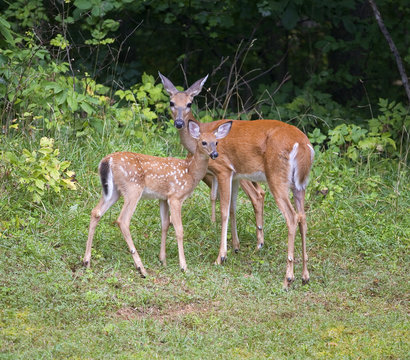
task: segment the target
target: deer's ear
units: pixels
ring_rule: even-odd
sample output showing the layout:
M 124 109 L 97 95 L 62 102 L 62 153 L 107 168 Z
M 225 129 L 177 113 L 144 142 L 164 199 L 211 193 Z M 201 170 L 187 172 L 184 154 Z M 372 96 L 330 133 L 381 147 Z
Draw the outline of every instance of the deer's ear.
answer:
M 169 79 L 163 75 L 159 72 L 158 73 L 161 79 L 161 81 L 165 89 L 168 93 L 171 97 L 172 96 L 179 92 Z
M 231 129 L 232 125 L 232 121 L 229 121 L 219 126 L 217 130 L 215 132 L 216 139 L 221 139 L 227 136 Z
M 192 97 L 194 97 L 200 93 L 204 84 L 206 81 L 208 77 L 208 75 L 205 76 L 205 77 L 197 81 L 186 90 L 185 92 Z
M 200 137 L 200 129 L 199 125 L 194 122 L 195 121 L 190 120 L 188 123 L 188 127 L 190 135 L 194 138 L 197 139 Z

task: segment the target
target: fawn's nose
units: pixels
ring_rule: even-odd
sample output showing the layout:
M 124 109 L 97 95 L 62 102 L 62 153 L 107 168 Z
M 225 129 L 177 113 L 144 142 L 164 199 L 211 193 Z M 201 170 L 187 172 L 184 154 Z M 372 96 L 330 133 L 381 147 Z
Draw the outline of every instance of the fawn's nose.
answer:
M 182 129 L 184 125 L 184 121 L 181 119 L 176 119 L 174 122 L 174 126 L 178 129 Z
M 211 159 L 213 159 L 213 160 L 217 158 L 218 156 L 218 152 L 214 151 L 210 154 Z

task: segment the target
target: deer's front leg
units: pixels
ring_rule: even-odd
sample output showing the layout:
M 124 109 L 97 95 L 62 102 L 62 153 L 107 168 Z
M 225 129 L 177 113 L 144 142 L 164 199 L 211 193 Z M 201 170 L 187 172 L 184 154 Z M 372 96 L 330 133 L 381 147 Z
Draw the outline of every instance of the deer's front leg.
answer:
M 239 187 L 239 182 L 234 180 L 232 182 L 231 192 L 230 213 L 231 232 L 233 248 L 236 254 L 239 250 L 240 244 L 238 235 L 237 230 L 236 216 L 237 198 Z
M 159 259 L 163 266 L 166 266 L 166 242 L 167 232 L 170 224 L 169 211 L 169 206 L 166 200 L 160 200 L 160 206 L 161 228 L 161 245 Z
M 218 190 L 218 182 L 216 176 L 214 176 L 212 177 L 211 196 L 210 194 L 212 210 L 211 217 L 211 221 L 214 222 L 216 221 L 216 202 Z
M 216 202 L 218 190 L 218 184 L 216 176 L 209 174 L 207 174 L 202 180 L 205 182 L 210 189 L 210 197 L 212 210 L 211 215 L 211 221 L 214 222 L 216 221 Z
M 233 173 L 229 173 L 231 174 L 220 176 L 218 177 L 219 189 L 220 200 L 221 220 L 221 238 L 219 254 L 215 264 L 220 264 L 227 259 L 227 234 L 229 217 L 231 198 Z
M 169 204 L 171 211 L 171 220 L 175 230 L 178 245 L 179 259 L 180 267 L 182 271 L 186 271 L 187 267 L 184 253 L 183 242 L 183 227 L 181 217 L 181 212 L 182 204 L 180 200 L 174 199 L 170 199 Z
M 135 189 L 135 191 L 130 191 L 124 198 L 124 204 L 119 216 L 117 220 L 117 223 L 130 250 L 135 266 L 142 276 L 146 278 L 147 274 L 140 257 L 136 249 L 131 237 L 130 229 L 129 229 L 131 217 L 135 210 L 137 204 L 140 198 L 142 193 L 142 189 Z

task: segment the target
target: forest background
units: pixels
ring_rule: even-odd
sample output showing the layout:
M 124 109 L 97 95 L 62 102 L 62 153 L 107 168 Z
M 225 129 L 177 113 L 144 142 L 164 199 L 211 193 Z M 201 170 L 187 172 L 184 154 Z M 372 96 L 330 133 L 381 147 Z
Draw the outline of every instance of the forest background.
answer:
M 8 0 L 0 2 L 0 355 L 5 358 L 144 358 L 148 357 L 203 358 L 405 358 L 410 351 L 408 321 L 409 190 L 408 167 L 409 137 L 409 99 L 407 76 L 410 66 L 410 8 L 405 0 L 379 0 L 375 2 L 388 33 L 381 31 L 370 1 L 242 0 L 236 1 L 172 0 Z M 101 192 L 97 171 L 98 161 L 109 152 L 127 150 L 161 156 L 185 157 L 169 113 L 169 99 L 159 80 L 158 70 L 182 89 L 208 74 L 208 79 L 193 108 L 197 118 L 204 122 L 225 117 L 246 120 L 265 118 L 287 121 L 307 133 L 317 154 L 307 195 L 311 283 L 303 287 L 298 283 L 286 294 L 280 289 L 286 256 L 286 228 L 271 196 L 266 197 L 265 216 L 266 249 L 255 252 L 253 209 L 241 192 L 238 210 L 241 253 L 231 255 L 224 267 L 213 267 L 221 224 L 210 224 L 208 190 L 202 183 L 183 207 L 188 274 L 178 273 L 175 239 L 170 229 L 168 268 L 158 265 L 160 227 L 157 203 L 147 202 L 138 206 L 131 229 L 136 246 L 151 277 L 139 280 L 118 229 L 112 226 L 120 206 L 114 207 L 98 227 L 91 269 L 81 267 L 90 212 Z

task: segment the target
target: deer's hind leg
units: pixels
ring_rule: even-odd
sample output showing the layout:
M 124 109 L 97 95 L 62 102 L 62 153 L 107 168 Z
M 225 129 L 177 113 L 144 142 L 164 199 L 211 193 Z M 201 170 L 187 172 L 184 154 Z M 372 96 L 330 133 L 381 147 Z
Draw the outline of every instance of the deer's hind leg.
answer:
M 128 190 L 126 194 L 124 194 L 124 204 L 119 216 L 117 220 L 117 223 L 122 233 L 131 253 L 134 263 L 137 269 L 143 277 L 147 277 L 147 273 L 145 269 L 138 253 L 134 245 L 131 235 L 129 227 L 132 216 L 135 211 L 137 205 L 142 195 L 143 189 L 140 187 L 136 186 L 133 188 Z
M 259 250 L 263 247 L 264 243 L 263 218 L 264 206 L 265 190 L 257 183 L 245 180 L 241 180 L 240 185 L 244 191 L 251 201 L 254 209 L 256 223 L 257 229 L 257 249 Z
M 96 207 L 91 211 L 91 216 L 89 228 L 88 237 L 85 254 L 83 260 L 83 266 L 90 267 L 91 252 L 93 239 L 96 227 L 99 221 L 104 214 L 112 205 L 116 203 L 120 196 L 119 192 L 113 187 L 113 191 L 107 196 L 103 195 L 100 200 Z
M 304 207 L 305 195 L 305 190 L 299 190 L 293 189 L 294 199 L 296 207 L 297 215 L 298 215 L 299 229 L 301 237 L 302 247 L 302 261 L 303 265 L 302 274 L 302 283 L 306 285 L 309 281 L 309 274 L 307 266 L 308 258 L 306 247 L 306 243 L 307 225 L 305 211 Z

